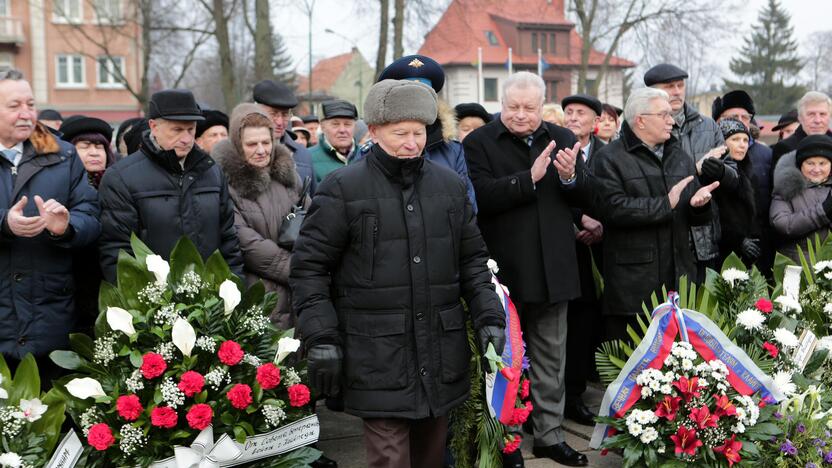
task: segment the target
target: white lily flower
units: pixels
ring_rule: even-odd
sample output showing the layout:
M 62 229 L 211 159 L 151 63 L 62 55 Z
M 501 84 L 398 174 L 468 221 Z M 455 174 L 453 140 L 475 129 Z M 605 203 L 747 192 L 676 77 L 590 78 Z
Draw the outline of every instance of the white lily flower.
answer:
M 136 335 L 136 331 L 133 325 L 133 317 L 127 310 L 116 307 L 108 307 L 106 313 L 107 322 L 111 329 L 115 331 L 121 331 L 130 336 Z
M 174 345 L 181 351 L 183 355 L 190 357 L 193 348 L 196 342 L 196 334 L 193 328 L 188 321 L 182 318 L 178 318 L 173 325 L 171 332 L 171 338 Z
M 0 455 L 0 466 L 4 467 L 13 468 L 20 468 L 23 462 L 22 458 L 17 454 L 13 452 L 7 452 Z
M 100 382 L 92 378 L 86 377 L 84 378 L 77 378 L 70 381 L 66 384 L 67 391 L 74 397 L 81 399 L 100 397 L 106 396 Z
M 146 265 L 148 270 L 153 273 L 156 279 L 157 283 L 167 284 L 167 278 L 170 271 L 170 267 L 167 261 L 165 261 L 160 255 L 150 255 L 146 257 Z
M 282 337 L 278 342 L 278 347 L 275 359 L 275 363 L 278 364 L 287 356 L 292 353 L 297 351 L 300 348 L 301 341 L 290 337 Z
M 241 294 L 235 283 L 229 280 L 225 280 L 220 286 L 219 291 L 219 296 L 223 299 L 225 314 L 227 315 L 231 313 L 241 301 Z
M 18 419 L 24 419 L 30 422 L 34 422 L 41 418 L 43 414 L 47 411 L 48 407 L 49 406 L 42 404 L 41 399 L 35 398 L 31 400 L 21 399 L 19 403 L 19 407 L 20 411 L 13 412 L 11 415 Z
M 8 394 L 6 390 L 1 387 L 0 388 L 0 399 L 8 399 Z M 3 380 L 4 380 L 2 374 L 0 374 L 0 384 L 2 384 Z

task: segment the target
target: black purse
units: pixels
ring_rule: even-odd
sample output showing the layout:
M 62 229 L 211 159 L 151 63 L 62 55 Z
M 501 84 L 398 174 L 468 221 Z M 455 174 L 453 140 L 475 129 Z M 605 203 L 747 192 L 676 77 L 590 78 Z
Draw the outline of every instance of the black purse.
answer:
M 294 245 L 299 235 L 300 230 L 306 214 L 306 210 L 304 207 L 304 201 L 308 193 L 311 183 L 311 177 L 306 177 L 304 181 L 301 193 L 297 204 L 292 207 L 290 212 L 284 217 L 279 230 L 277 242 L 278 246 L 286 250 L 293 250 Z

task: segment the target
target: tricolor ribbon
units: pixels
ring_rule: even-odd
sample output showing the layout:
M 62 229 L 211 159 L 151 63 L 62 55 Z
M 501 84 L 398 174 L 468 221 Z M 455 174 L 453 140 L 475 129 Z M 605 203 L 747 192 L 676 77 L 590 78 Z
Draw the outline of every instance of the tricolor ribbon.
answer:
M 621 418 L 641 398 L 641 388 L 636 383 L 637 376 L 647 368 L 661 369 L 678 333 L 684 341 L 688 341 L 705 361 L 718 360 L 725 364 L 729 372 L 727 379 L 731 386 L 741 395 L 752 395 L 757 393 L 768 403 L 777 403 L 785 398 L 769 377 L 732 341 L 707 317 L 701 313 L 680 307 L 678 294 L 670 292 L 667 302 L 660 305 L 653 311 L 652 320 L 646 334 L 625 365 L 615 381 L 608 386 L 600 407 L 599 416 Z M 611 436 L 615 429 L 600 423 L 595 426 L 590 444 L 591 448 L 598 449 L 606 437 Z
M 178 446 L 174 447 L 174 455 L 177 468 L 219 468 L 222 463 L 231 461 L 241 455 L 242 451 L 239 444 L 229 437 L 223 437 L 215 445 L 212 426 L 209 427 L 200 432 L 190 447 Z
M 509 296 L 507 289 L 492 274 L 492 283 L 503 307 L 506 319 L 506 344 L 502 353 L 503 364 L 512 370 L 508 373 L 511 378 L 507 377 L 503 372 L 498 372 L 495 377 L 494 388 L 489 403 L 494 411 L 496 417 L 501 423 L 508 424 L 511 418 L 515 405 L 515 401 L 519 390 L 520 378 L 522 372 L 525 349 L 523 341 L 519 315 Z

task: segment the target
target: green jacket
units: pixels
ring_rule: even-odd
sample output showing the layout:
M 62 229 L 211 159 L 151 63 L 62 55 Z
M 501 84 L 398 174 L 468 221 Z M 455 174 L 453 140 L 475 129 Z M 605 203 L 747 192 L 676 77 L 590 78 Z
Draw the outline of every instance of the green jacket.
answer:
M 330 145 L 327 141 L 325 135 L 321 134 L 319 138 L 319 143 L 309 149 L 312 156 L 312 160 L 316 182 L 320 182 L 331 172 L 342 167 L 346 166 L 346 162 L 342 161 L 337 154 L 337 150 Z M 353 155 L 347 155 L 347 161 Z M 351 153 L 355 151 L 355 144 Z

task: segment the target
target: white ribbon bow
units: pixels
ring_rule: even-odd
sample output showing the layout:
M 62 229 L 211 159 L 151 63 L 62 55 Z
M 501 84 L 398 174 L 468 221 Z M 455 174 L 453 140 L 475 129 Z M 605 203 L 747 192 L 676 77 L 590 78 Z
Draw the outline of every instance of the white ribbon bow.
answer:
M 190 447 L 176 446 L 174 450 L 176 465 L 177 468 L 220 468 L 221 463 L 228 462 L 233 460 L 242 454 L 240 446 L 230 437 L 221 437 L 219 441 L 215 444 L 213 434 L 213 428 L 210 426 L 202 431 L 201 431 Z

